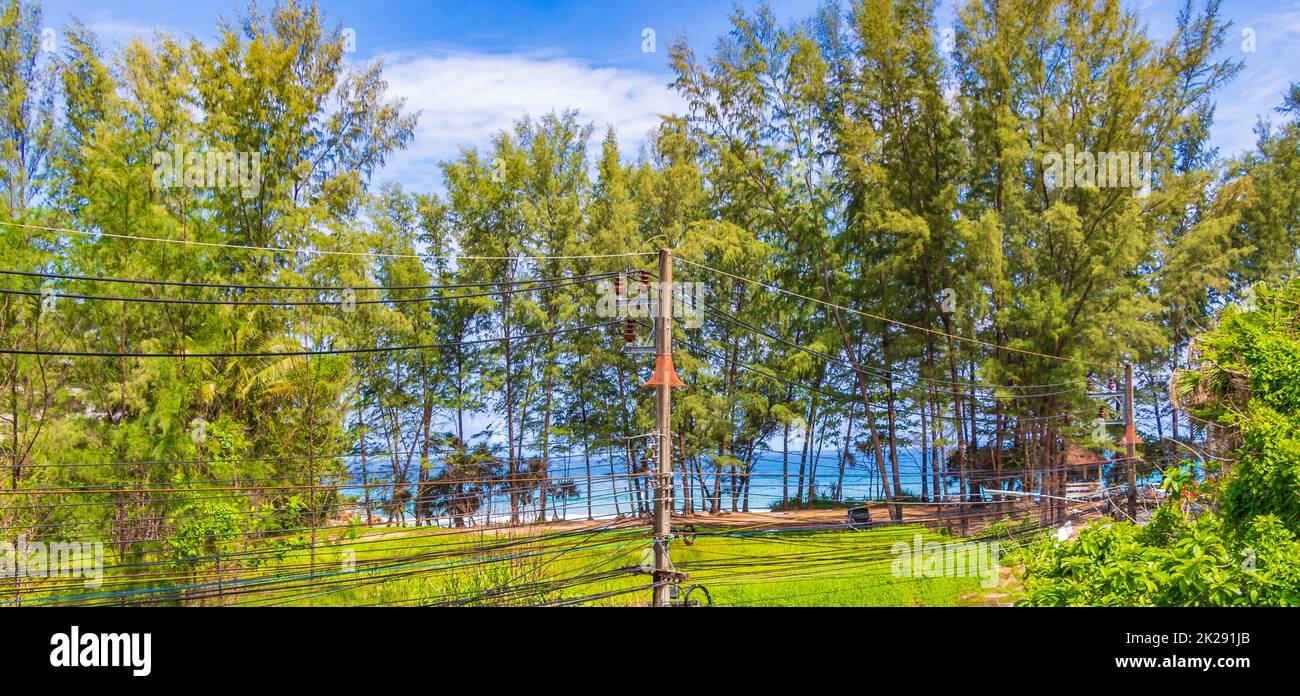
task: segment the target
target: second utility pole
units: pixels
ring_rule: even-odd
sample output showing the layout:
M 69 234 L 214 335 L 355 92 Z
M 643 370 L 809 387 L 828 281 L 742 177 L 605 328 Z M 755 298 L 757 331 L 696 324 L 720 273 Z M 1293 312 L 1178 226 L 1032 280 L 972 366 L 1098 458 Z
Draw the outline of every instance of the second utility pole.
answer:
M 1131 521 L 1136 522 L 1137 508 L 1137 490 L 1136 483 L 1137 453 L 1136 446 L 1140 441 L 1136 433 L 1134 409 L 1134 396 L 1133 373 L 1131 362 L 1125 361 L 1125 397 L 1124 401 L 1126 430 L 1123 442 L 1126 446 L 1127 464 L 1126 470 L 1127 476 L 1127 513 Z

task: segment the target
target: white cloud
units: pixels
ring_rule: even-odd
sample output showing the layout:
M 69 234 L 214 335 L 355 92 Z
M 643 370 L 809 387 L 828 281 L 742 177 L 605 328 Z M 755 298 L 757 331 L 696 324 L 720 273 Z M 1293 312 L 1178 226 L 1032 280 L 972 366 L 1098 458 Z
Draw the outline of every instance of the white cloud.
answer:
M 1244 61 L 1244 67 L 1233 82 L 1217 96 L 1215 123 L 1212 129 L 1213 141 L 1220 146 L 1222 156 L 1233 156 L 1253 149 L 1256 139 L 1253 128 L 1261 117 L 1276 123 L 1283 119 L 1273 110 L 1280 105 L 1290 83 L 1297 79 L 1293 67 L 1300 63 L 1300 1 L 1287 8 L 1280 8 L 1260 16 L 1235 18 L 1234 25 L 1228 33 L 1224 48 L 1230 57 Z M 1254 53 L 1244 53 L 1245 30 L 1255 31 Z
M 597 143 L 607 125 L 615 127 L 625 154 L 633 154 L 664 114 L 681 112 L 682 101 L 667 85 L 667 77 L 636 70 L 592 66 L 581 61 L 552 55 L 439 52 L 435 53 L 382 55 L 390 97 L 406 97 L 408 110 L 421 112 L 413 141 L 406 150 L 392 156 L 378 179 L 399 182 L 411 189 L 425 191 L 439 189 L 437 163 L 456 157 L 462 147 L 488 147 L 491 137 L 526 114 L 535 117 L 569 108 L 578 109 L 581 121 L 595 124 Z
M 177 28 L 158 24 L 147 24 L 127 21 L 111 20 L 88 21 L 87 28 L 91 30 L 105 47 L 119 48 L 125 44 L 135 39 L 139 39 L 148 44 L 152 45 L 156 36 L 160 34 L 176 37 L 186 37 L 185 33 Z

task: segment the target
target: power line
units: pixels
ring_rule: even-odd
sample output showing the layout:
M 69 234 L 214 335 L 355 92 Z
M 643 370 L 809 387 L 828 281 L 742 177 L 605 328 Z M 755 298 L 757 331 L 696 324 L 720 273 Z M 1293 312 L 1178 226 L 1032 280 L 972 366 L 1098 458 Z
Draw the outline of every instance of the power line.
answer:
M 182 298 L 106 296 L 65 293 L 47 293 L 43 291 L 6 289 L 0 288 L 0 294 L 39 297 L 52 296 L 56 298 L 96 301 L 109 301 L 133 303 L 220 306 L 258 306 L 281 307 L 308 306 L 337 306 L 347 303 L 355 305 L 425 303 L 449 300 L 461 300 L 553 289 L 592 282 L 608 275 L 604 274 L 549 283 L 535 288 L 494 290 L 456 295 L 402 298 L 307 300 L 235 300 L 229 299 L 213 300 Z
M 676 257 L 683 262 L 702 269 L 761 287 L 769 290 L 851 313 L 896 325 L 902 327 L 984 346 L 1057 361 L 1108 368 L 1114 366 L 1105 363 L 1061 356 L 1056 356 L 1028 350 L 999 345 L 978 339 L 970 338 L 908 323 L 800 294 L 769 284 L 709 267 L 681 257 Z
M 455 283 L 419 285 L 367 286 L 328 286 L 219 283 L 76 275 L 0 269 L 0 275 L 6 275 L 47 279 L 157 286 L 164 286 L 242 290 L 336 291 L 348 290 L 361 291 L 395 291 L 457 289 L 472 287 L 510 286 L 535 283 L 544 283 L 591 278 L 596 279 L 612 276 L 616 273 L 602 273 L 579 276 Z
M 861 400 L 859 396 L 839 392 L 835 392 L 778 376 L 774 374 L 755 368 L 738 361 L 701 347 L 687 340 L 675 338 L 673 340 L 683 343 L 693 350 L 769 379 L 813 393 L 820 394 L 844 403 L 857 403 Z M 965 423 L 965 419 L 958 419 L 954 416 L 937 415 L 931 416 L 926 417 L 933 417 L 942 420 Z M 894 412 L 906 415 L 917 416 L 923 415 L 916 411 L 895 407 Z M 1034 418 L 1043 420 L 1065 418 L 1068 414 L 1045 416 Z
M 399 352 L 421 350 L 435 350 L 513 340 L 523 340 L 611 326 L 619 322 L 613 321 L 593 325 L 556 329 L 544 332 L 507 337 L 496 337 L 444 343 L 412 345 L 330 349 L 315 351 L 276 351 L 213 353 L 165 353 L 65 351 L 25 349 L 0 349 L 0 354 L 67 357 L 134 358 L 185 358 L 208 359 L 262 357 L 298 357 Z
M 839 366 L 878 378 L 898 382 L 905 386 L 920 387 L 919 383 L 906 381 L 902 376 L 890 376 L 886 374 L 892 372 L 891 368 L 866 364 L 860 362 L 856 365 L 826 353 L 812 349 L 780 336 L 775 335 L 704 302 L 705 311 L 723 320 Z M 1046 388 L 1076 384 L 1083 384 L 1084 380 L 1040 385 L 987 385 L 974 382 L 943 380 L 916 375 L 914 379 L 938 384 L 994 390 L 1001 389 L 1019 389 Z M 1001 395 L 995 394 L 981 398 L 1004 399 L 1029 399 L 1073 393 L 1081 390 L 1077 388 L 1046 393 Z M 939 393 L 955 396 L 966 397 L 974 395 L 960 392 L 940 391 Z
M 243 245 L 192 240 L 173 239 L 92 231 L 0 221 L 0 225 L 25 229 L 70 234 L 91 237 L 105 237 L 138 241 L 155 242 L 263 252 L 310 254 L 370 258 L 409 259 L 421 260 L 430 259 L 504 261 L 529 260 L 579 260 L 611 258 L 641 257 L 655 254 L 651 252 L 628 252 L 608 254 L 570 255 L 532 255 L 522 254 L 509 256 L 453 255 L 429 255 L 377 252 L 363 252 Z

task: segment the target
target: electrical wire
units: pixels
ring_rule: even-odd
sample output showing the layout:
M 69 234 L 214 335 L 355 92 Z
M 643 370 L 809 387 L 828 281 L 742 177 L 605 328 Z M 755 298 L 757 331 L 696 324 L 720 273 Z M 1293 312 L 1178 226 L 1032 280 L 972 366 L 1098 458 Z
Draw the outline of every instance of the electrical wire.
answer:
M 614 258 L 640 257 L 653 255 L 657 252 L 628 252 L 605 254 L 571 255 L 533 255 L 521 254 L 512 256 L 470 255 L 430 255 L 376 252 L 362 252 L 246 245 L 121 234 L 100 231 L 96 232 L 65 228 L 0 221 L 0 225 L 22 229 L 92 237 L 102 237 L 136 241 L 153 242 L 250 251 L 292 254 L 310 254 L 351 257 L 426 260 L 430 259 L 500 261 L 535 260 L 582 260 Z
M 165 353 L 121 352 L 91 352 L 1 348 L 0 354 L 66 357 L 129 358 L 184 358 L 204 359 L 282 357 L 299 357 L 400 352 L 423 350 L 436 350 L 506 341 L 523 340 L 608 327 L 619 322 L 605 322 L 586 326 L 559 328 L 548 331 L 509 337 L 495 337 L 443 343 L 397 346 L 386 346 L 330 349 L 311 351 L 284 351 Z
M 1051 360 L 1107 368 L 1114 366 L 1105 363 L 1061 356 L 1055 356 L 1043 353 L 1001 345 L 916 325 L 849 307 L 795 293 L 779 287 L 709 267 L 678 256 L 674 258 L 697 268 L 755 285 L 762 288 L 850 313 L 885 322 L 905 328 L 924 332 L 974 344 Z

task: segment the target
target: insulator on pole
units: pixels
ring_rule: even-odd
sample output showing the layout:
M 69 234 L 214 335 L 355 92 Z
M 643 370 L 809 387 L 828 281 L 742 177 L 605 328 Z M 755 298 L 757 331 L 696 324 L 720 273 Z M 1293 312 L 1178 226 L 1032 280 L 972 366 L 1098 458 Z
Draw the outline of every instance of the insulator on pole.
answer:
M 1126 424 L 1126 431 L 1124 437 L 1116 444 L 1127 446 L 1131 444 L 1134 446 L 1144 444 L 1144 442 L 1136 432 L 1134 424 Z
M 650 276 L 648 271 L 642 270 L 640 272 L 640 282 L 643 295 L 648 296 L 650 291 Z
M 614 291 L 616 298 L 621 298 L 623 295 L 623 289 L 625 273 L 618 273 L 614 278 L 613 284 L 614 286 Z
M 655 368 L 650 379 L 642 387 L 663 386 L 682 388 L 687 386 L 676 374 L 671 355 L 665 354 L 658 354 L 656 358 Z
M 1106 407 L 1103 406 L 1099 407 L 1098 415 L 1098 418 L 1104 419 L 1106 414 L 1105 412 L 1105 408 Z
M 632 319 L 625 320 L 624 333 L 624 339 L 626 343 L 630 344 L 634 342 L 636 336 L 635 327 L 635 323 Z

